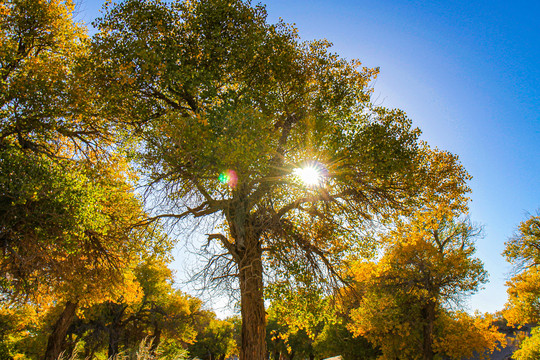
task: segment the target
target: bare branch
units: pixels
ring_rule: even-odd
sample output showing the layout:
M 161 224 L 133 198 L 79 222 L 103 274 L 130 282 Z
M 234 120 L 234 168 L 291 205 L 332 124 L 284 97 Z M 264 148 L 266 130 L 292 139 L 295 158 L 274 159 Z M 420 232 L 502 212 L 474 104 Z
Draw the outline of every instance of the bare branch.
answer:
M 222 234 L 217 233 L 215 234 L 206 234 L 208 237 L 208 241 L 214 240 L 215 239 L 220 240 L 220 241 L 223 245 L 235 259 L 235 260 L 239 262 L 240 261 L 240 257 L 238 253 L 235 248 L 234 244 L 230 242 L 227 238 L 227 237 Z

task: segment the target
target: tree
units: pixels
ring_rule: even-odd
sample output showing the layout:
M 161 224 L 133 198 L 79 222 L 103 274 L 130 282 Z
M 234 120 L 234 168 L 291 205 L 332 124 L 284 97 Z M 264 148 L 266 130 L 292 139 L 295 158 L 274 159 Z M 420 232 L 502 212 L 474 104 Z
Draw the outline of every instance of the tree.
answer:
M 345 360 L 360 360 L 377 359 L 381 354 L 380 348 L 369 342 L 366 337 L 355 334 L 349 329 L 349 325 L 353 322 L 350 316 L 352 311 L 360 306 L 362 289 L 361 288 L 362 284 L 352 282 L 346 286 L 342 287 L 334 296 L 332 300 L 333 304 L 332 308 L 333 316 L 328 318 L 315 340 L 314 347 L 315 352 L 318 358 L 328 358 L 340 355 Z M 366 257 L 365 254 L 360 257 Z
M 512 324 L 538 323 L 540 320 L 540 304 L 538 300 L 540 295 L 540 216 L 531 216 L 521 223 L 516 233 L 506 244 L 506 248 L 504 254 L 509 262 L 514 266 L 516 274 L 507 282 L 508 290 L 508 302 L 503 316 Z
M 520 325 L 529 324 L 537 324 L 540 320 L 540 215 L 535 215 L 520 223 L 517 232 L 506 243 L 504 254 L 509 262 L 514 266 L 515 274 L 507 283 L 508 300 L 503 313 L 510 324 Z M 540 345 L 538 331 L 532 331 L 531 337 L 520 344 L 520 349 L 514 354 L 515 358 L 521 360 L 536 358 L 540 350 Z
M 275 360 L 285 359 L 292 360 L 298 358 L 307 359 L 313 359 L 315 355 L 314 347 L 314 343 L 325 322 L 328 318 L 332 318 L 333 313 L 329 312 L 330 308 L 328 299 L 322 299 L 319 294 L 311 292 L 307 291 L 280 291 L 284 296 L 281 300 L 277 299 L 273 300 L 268 310 L 266 335 L 267 349 L 270 357 Z
M 269 355 L 269 359 L 277 360 L 308 359 L 314 359 L 315 356 L 313 347 L 314 341 L 307 333 L 305 329 L 290 329 L 288 326 L 281 324 L 279 320 L 274 317 L 269 317 L 267 324 L 267 348 Z
M 153 248 L 160 239 L 153 239 L 139 229 L 133 229 L 131 225 L 145 218 L 139 202 L 130 191 L 130 186 L 122 176 L 120 162 L 107 168 L 87 168 L 85 162 L 53 161 L 43 154 L 24 153 L 14 148 L 5 148 L 0 154 L 0 204 L 2 239 L 1 271 L 3 275 L 1 285 L 5 300 L 14 301 L 29 300 L 35 303 L 47 302 L 53 293 L 57 302 L 65 303 L 65 308 L 52 331 L 51 346 L 58 350 L 80 300 L 90 302 L 94 299 L 102 299 L 110 294 L 121 292 L 120 287 L 127 283 L 122 269 L 138 254 Z
M 191 297 L 174 288 L 172 272 L 169 268 L 165 259 L 153 255 L 145 259 L 134 268 L 135 280 L 140 296 L 130 298 L 125 296 L 107 299 L 82 309 L 81 314 L 70 331 L 77 336 L 77 340 L 85 343 L 84 353 L 89 356 L 105 348 L 109 359 L 119 355 L 121 351 L 129 351 L 137 348 L 147 338 L 152 344 L 149 350 L 154 356 L 158 347 L 162 355 L 171 354 L 193 342 L 196 335 L 195 324 L 200 314 L 201 300 Z
M 376 359 L 381 355 L 380 351 L 371 344 L 365 337 L 359 336 L 355 336 L 347 327 L 349 319 L 348 318 L 339 318 L 338 322 L 326 324 L 321 333 L 316 340 L 314 344 L 315 352 L 319 358 L 325 359 L 333 356 L 341 355 L 343 360 L 372 360 Z
M 540 355 L 540 329 L 537 327 L 531 330 L 531 336 L 523 340 L 524 341 L 520 344 L 520 348 L 512 354 L 512 358 L 518 360 L 531 360 L 538 359 Z
M 47 314 L 49 309 L 28 304 L 17 304 L 17 306 L 10 306 L 5 302 L 0 302 L 0 358 L 4 359 L 29 358 L 37 359 L 42 356 L 46 344 L 47 336 L 40 331 L 47 319 Z
M 267 347 L 270 358 L 275 360 L 286 359 L 304 359 L 327 358 L 341 355 L 344 360 L 363 359 L 374 359 L 380 354 L 364 337 L 356 337 L 345 327 L 350 320 L 348 316 L 350 309 L 349 300 L 356 300 L 352 295 L 337 294 L 332 297 L 322 297 L 322 294 L 311 291 L 307 288 L 299 288 L 292 292 L 272 287 L 275 292 L 279 291 L 280 297 L 274 297 L 267 312 Z M 347 288 L 343 288 L 341 292 L 346 292 Z
M 370 101 L 370 82 L 377 74 L 377 69 L 362 68 L 358 61 L 347 61 L 329 52 L 330 45 L 327 41 L 300 42 L 295 29 L 282 23 L 268 25 L 264 8 L 239 0 L 172 2 L 129 0 L 112 7 L 96 23 L 99 30 L 93 41 L 95 85 L 107 116 L 136 125 L 127 135 L 133 143 L 134 157 L 143 171 L 149 193 L 153 193 L 155 219 L 178 221 L 189 218 L 213 220 L 216 226 L 208 230 L 208 244 L 216 243 L 222 251 L 208 264 L 207 278 L 225 281 L 232 277 L 238 280 L 241 301 L 242 327 L 241 359 L 262 359 L 266 356 L 265 341 L 264 276 L 269 275 L 287 276 L 289 266 L 306 267 L 319 276 L 321 285 L 339 279 L 338 265 L 348 249 L 365 246 L 361 228 L 372 219 L 406 207 L 417 200 L 414 195 L 434 178 L 425 171 L 418 139 L 419 133 L 402 111 L 374 107 Z M 321 183 L 308 186 L 299 181 L 295 169 L 309 166 Z
M 506 247 L 504 254 L 509 262 L 515 266 L 517 271 L 521 271 L 527 268 L 540 266 L 540 251 L 539 247 L 540 239 L 540 215 L 535 216 L 531 216 L 520 224 L 517 233 L 506 243 Z
M 66 141 L 79 151 L 86 151 L 97 146 L 96 141 L 106 139 L 107 127 L 104 121 L 94 116 L 92 98 L 84 74 L 78 67 L 79 60 L 87 54 L 88 42 L 85 27 L 73 22 L 72 15 L 75 6 L 71 0 L 7 0 L 0 4 L 1 19 L 0 26 L 0 148 L 17 145 L 19 148 L 47 154 L 54 157 L 61 156 L 59 149 L 65 147 Z
M 410 218 L 398 221 L 397 226 L 382 237 L 382 242 L 387 244 L 385 252 L 378 263 L 361 262 L 352 270 L 364 291 L 360 306 L 351 313 L 353 322 L 348 326 L 355 334 L 364 336 L 374 344 L 381 347 L 385 359 L 395 359 L 404 356 L 411 359 L 433 359 L 436 354 L 458 359 L 471 356 L 474 351 L 480 354 L 487 350 L 491 353 L 501 339 L 490 318 L 479 317 L 473 318 L 462 312 L 451 312 L 447 305 L 458 305 L 462 297 L 475 292 L 488 278 L 480 260 L 474 257 L 474 239 L 480 231 L 466 220 L 458 218 L 459 213 L 452 211 L 448 205 L 440 203 L 433 207 L 422 208 Z
M 205 317 L 198 319 L 198 332 L 193 344 L 189 345 L 188 349 L 190 356 L 205 360 L 223 360 L 228 357 L 237 353 L 238 345 L 235 340 L 235 334 L 234 323 L 228 320 L 223 320 L 217 319 L 214 313 L 207 312 Z

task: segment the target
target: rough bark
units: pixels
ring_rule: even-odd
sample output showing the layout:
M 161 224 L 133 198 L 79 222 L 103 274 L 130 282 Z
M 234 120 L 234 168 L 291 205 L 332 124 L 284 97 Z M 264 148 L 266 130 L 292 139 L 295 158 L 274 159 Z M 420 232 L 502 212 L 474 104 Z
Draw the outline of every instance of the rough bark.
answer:
M 48 339 L 47 346 L 43 359 L 46 360 L 54 360 L 58 359 L 63 347 L 68 330 L 72 322 L 73 322 L 78 305 L 78 301 L 67 301 L 63 310 L 53 327 L 52 333 L 50 335 Z
M 263 298 L 263 278 L 262 253 L 256 244 L 247 242 L 249 247 L 245 251 L 239 264 L 239 275 L 241 295 L 241 310 L 242 320 L 241 343 L 240 360 L 264 360 L 266 356 L 266 319 Z

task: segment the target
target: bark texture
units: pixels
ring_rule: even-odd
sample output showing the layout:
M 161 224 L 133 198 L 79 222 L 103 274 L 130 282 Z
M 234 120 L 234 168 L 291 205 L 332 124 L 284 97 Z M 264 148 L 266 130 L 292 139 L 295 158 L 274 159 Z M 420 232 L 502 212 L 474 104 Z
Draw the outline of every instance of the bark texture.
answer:
M 263 278 L 262 255 L 261 251 L 255 248 L 251 247 L 250 251 L 245 252 L 239 265 L 239 274 L 241 294 L 241 306 L 242 324 L 240 360 L 264 360 L 266 357 L 266 319 L 263 298 Z
M 59 356 L 63 349 L 63 347 L 68 330 L 74 319 L 75 315 L 78 305 L 78 301 L 67 301 L 63 310 L 53 327 L 53 330 L 48 339 L 47 346 L 45 354 L 43 358 L 45 360 L 56 360 Z

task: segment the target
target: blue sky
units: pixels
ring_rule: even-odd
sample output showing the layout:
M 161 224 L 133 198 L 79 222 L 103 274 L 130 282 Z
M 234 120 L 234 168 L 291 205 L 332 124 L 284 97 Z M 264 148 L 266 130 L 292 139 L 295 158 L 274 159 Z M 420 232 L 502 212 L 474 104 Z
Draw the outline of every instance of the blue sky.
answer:
M 528 213 L 535 214 L 540 207 L 540 69 L 540 22 L 536 19 L 540 11 L 540 3 L 535 1 L 435 1 L 293 0 L 268 0 L 266 4 L 270 23 L 282 18 L 286 22 L 296 24 L 302 39 L 308 40 L 325 38 L 334 44 L 333 51 L 348 59 L 359 59 L 368 67 L 380 67 L 380 74 L 374 84 L 376 102 L 386 107 L 403 109 L 423 133 L 423 137 L 429 144 L 459 155 L 461 161 L 472 176 L 471 219 L 485 226 L 485 237 L 477 242 L 478 254 L 490 275 L 490 283 L 469 301 L 469 310 L 493 312 L 502 309 L 506 299 L 505 283 L 510 268 L 501 255 L 505 242 Z M 95 18 L 103 0 L 77 0 L 80 19 L 89 22 Z

